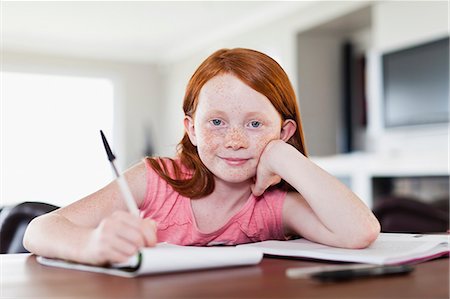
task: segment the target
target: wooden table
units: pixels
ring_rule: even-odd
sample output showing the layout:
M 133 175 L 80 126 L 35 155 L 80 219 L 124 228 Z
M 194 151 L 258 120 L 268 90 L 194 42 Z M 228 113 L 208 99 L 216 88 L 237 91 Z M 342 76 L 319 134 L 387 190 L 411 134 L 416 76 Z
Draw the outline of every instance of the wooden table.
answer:
M 148 276 L 133 279 L 43 266 L 36 262 L 35 256 L 27 254 L 16 254 L 14 255 L 0 255 L 1 292 L 0 298 L 193 298 L 397 298 L 449 298 L 449 258 L 443 258 L 416 265 L 415 271 L 406 276 L 367 278 L 338 283 L 321 283 L 306 279 L 290 279 L 285 276 L 286 269 L 292 267 L 303 267 L 333 264 L 313 261 L 273 258 L 264 258 L 261 264 L 254 266 Z

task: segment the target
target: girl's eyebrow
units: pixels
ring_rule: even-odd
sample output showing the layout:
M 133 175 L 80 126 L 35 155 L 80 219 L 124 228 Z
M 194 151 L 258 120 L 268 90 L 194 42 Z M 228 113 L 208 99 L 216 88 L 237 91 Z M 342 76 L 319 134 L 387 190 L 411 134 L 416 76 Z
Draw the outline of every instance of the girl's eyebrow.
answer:
M 207 117 L 214 116 L 218 116 L 216 115 L 222 116 L 226 116 L 226 113 L 223 111 L 215 109 L 211 109 L 213 110 L 210 110 L 205 113 Z
M 265 116 L 267 115 L 262 112 L 250 112 L 245 115 L 247 119 L 248 118 L 260 118 L 267 119 L 269 118 Z

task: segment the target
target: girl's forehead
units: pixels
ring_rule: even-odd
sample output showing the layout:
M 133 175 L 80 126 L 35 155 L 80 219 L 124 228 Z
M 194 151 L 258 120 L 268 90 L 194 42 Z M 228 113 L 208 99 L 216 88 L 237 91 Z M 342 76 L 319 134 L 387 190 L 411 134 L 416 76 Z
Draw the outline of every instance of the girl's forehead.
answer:
M 276 112 L 275 108 L 267 97 L 247 85 L 234 75 L 228 74 L 223 74 L 212 78 L 203 86 L 199 94 L 197 110 L 225 109 L 228 110 L 233 108 L 237 111 L 246 110 L 253 110 L 257 111 L 262 110 L 272 110 Z

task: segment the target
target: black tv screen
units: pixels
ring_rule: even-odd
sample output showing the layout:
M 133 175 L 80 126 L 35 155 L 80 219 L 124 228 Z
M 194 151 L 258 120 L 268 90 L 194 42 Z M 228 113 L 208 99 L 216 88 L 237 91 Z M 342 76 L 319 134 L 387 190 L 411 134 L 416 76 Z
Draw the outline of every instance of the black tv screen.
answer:
M 383 71 L 384 111 L 386 127 L 392 127 L 429 124 L 444 123 L 449 121 L 449 37 L 442 39 L 402 50 L 384 54 L 382 57 Z

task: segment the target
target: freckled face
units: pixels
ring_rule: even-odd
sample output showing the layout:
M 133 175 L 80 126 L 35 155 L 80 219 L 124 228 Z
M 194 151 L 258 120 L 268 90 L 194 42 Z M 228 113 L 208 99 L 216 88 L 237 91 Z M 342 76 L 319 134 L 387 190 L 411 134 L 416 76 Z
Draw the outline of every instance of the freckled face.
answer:
M 264 148 L 271 140 L 280 139 L 281 125 L 281 117 L 267 97 L 251 88 L 234 76 L 229 74 L 223 74 L 215 77 L 208 81 L 200 91 L 198 104 L 193 123 L 193 127 L 190 134 L 191 140 L 197 147 L 199 155 L 202 161 L 215 176 L 219 179 L 229 182 L 236 183 L 248 180 L 255 176 L 258 160 Z

